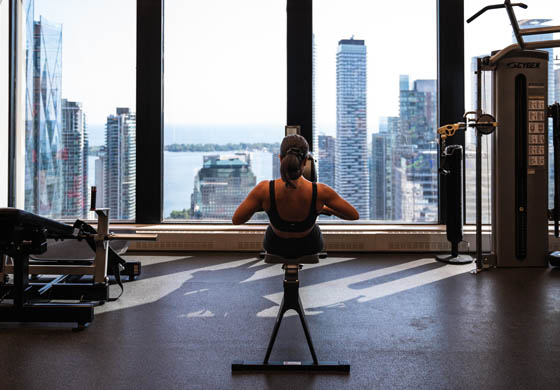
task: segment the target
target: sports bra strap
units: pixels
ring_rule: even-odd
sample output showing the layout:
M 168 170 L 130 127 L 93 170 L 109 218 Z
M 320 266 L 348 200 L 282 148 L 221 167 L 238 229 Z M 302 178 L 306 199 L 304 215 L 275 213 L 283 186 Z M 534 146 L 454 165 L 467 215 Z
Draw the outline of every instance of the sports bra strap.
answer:
M 270 203 L 270 208 L 271 210 L 275 210 L 276 209 L 275 200 L 275 182 L 276 181 L 272 180 L 270 181 L 269 182 Z
M 316 182 L 312 182 L 312 199 L 311 204 L 310 211 L 309 215 L 312 216 L 312 215 L 315 216 L 317 215 L 316 207 L 317 197 L 317 184 Z

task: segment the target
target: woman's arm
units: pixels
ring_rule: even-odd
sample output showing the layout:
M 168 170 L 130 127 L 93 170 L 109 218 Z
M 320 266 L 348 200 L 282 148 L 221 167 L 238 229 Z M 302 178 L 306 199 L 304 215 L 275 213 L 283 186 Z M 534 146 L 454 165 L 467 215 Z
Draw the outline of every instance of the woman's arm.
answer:
M 268 187 L 268 181 L 261 181 L 248 195 L 244 201 L 239 205 L 234 214 L 232 218 L 232 224 L 237 225 L 242 224 L 248 221 L 253 215 L 255 213 L 263 209 L 262 203 Z
M 336 216 L 342 219 L 349 220 L 359 220 L 359 214 L 357 210 L 349 203 L 345 200 L 329 186 L 320 183 L 320 198 L 324 203 L 323 209 L 325 213 L 328 213 Z

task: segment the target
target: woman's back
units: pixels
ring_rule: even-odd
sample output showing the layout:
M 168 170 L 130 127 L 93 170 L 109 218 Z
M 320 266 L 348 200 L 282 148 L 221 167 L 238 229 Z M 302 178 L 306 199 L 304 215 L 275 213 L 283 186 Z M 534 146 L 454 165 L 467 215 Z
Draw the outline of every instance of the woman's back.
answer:
M 318 185 L 316 190 L 317 194 L 315 204 L 312 210 L 311 203 L 313 196 L 313 183 L 305 179 L 297 181 L 296 188 L 287 187 L 281 179 L 277 179 L 273 181 L 273 191 L 269 189 L 267 198 L 263 203 L 263 209 L 268 212 L 271 208 L 272 203 L 271 196 L 274 196 L 274 201 L 276 210 L 280 218 L 285 221 L 294 222 L 298 222 L 305 221 L 308 217 L 311 211 L 314 211 L 316 215 L 322 209 L 323 205 L 318 199 Z

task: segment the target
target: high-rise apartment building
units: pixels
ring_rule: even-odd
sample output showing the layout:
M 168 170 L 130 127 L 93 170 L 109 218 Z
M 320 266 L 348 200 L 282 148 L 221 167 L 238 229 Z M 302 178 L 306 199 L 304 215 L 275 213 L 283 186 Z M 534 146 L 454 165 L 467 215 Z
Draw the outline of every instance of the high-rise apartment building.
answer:
M 369 219 L 369 175 L 367 139 L 367 52 L 364 40 L 357 40 L 352 38 L 340 40 L 336 56 L 337 119 L 335 188 L 339 194 L 351 203 L 359 211 L 361 219 Z
M 318 157 L 319 175 L 318 180 L 322 183 L 334 188 L 335 186 L 335 157 L 336 141 L 334 137 L 322 134 L 318 136 L 319 153 Z
M 236 209 L 256 184 L 256 177 L 251 169 L 250 153 L 241 152 L 233 155 L 209 155 L 203 156 L 203 166 L 195 176 L 194 187 L 191 197 L 191 211 L 194 218 L 209 219 L 231 219 Z M 265 217 L 265 214 L 258 213 L 256 217 Z
M 86 218 L 88 210 L 88 140 L 86 126 L 86 118 L 81 103 L 68 101 L 67 99 L 62 99 L 62 145 L 61 158 L 63 178 L 62 209 L 62 217 L 67 217 Z
M 26 3 L 26 79 L 25 102 L 26 111 L 25 116 L 25 194 L 24 207 L 28 211 L 52 218 L 60 218 L 63 205 L 63 181 L 61 155 L 63 146 L 62 141 L 61 85 L 62 69 L 62 26 L 50 23 L 42 17 L 37 21 L 34 20 L 34 2 L 30 1 Z
M 107 117 L 105 132 L 105 142 L 106 154 L 104 179 L 104 198 L 105 206 L 111 209 L 110 216 L 115 219 L 129 220 L 135 218 L 136 210 L 136 194 L 135 190 L 136 180 L 136 129 L 135 114 L 130 112 L 129 108 L 116 108 L 116 115 L 111 115 Z

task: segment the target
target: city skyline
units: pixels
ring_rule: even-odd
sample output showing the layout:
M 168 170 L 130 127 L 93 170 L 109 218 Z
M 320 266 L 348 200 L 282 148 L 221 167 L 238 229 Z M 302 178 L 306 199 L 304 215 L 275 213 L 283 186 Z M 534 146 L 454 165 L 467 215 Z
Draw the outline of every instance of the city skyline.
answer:
M 384 205 L 383 218 L 400 221 L 437 221 L 437 187 L 435 134 L 437 105 L 434 79 L 418 77 L 407 73 L 393 74 L 387 78 L 400 86 L 382 91 L 388 96 L 385 103 L 393 107 L 380 115 L 374 114 L 372 125 L 368 90 L 370 69 L 367 60 L 350 71 L 363 74 L 350 81 L 336 83 L 337 95 L 343 91 L 345 83 L 355 82 L 349 95 L 355 94 L 355 100 L 346 106 L 348 113 L 337 117 L 336 138 L 321 122 L 316 113 L 315 105 L 322 110 L 329 105 L 322 105 L 327 93 L 317 93 L 316 86 L 324 82 L 321 67 L 324 63 L 320 48 L 326 35 L 320 34 L 319 44 L 313 38 L 313 144 L 328 138 L 339 145 L 329 156 L 319 153 L 319 177 L 328 180 L 329 171 L 321 172 L 322 166 L 332 165 L 334 174 L 333 186 L 344 194 L 343 178 L 364 175 L 345 187 L 353 189 L 346 196 L 356 204 L 364 219 L 374 218 L 374 211 L 379 216 Z M 65 95 L 63 87 L 72 83 L 62 82 L 63 63 L 68 65 L 68 52 L 76 53 L 72 31 L 76 23 L 69 18 L 70 10 L 60 10 L 48 16 L 65 23 L 49 23 L 41 12 L 41 6 L 36 11 L 31 0 L 27 0 L 27 32 L 28 58 L 39 58 L 38 66 L 28 61 L 26 110 L 34 116 L 26 119 L 26 209 L 54 217 L 81 216 L 87 203 L 88 159 L 88 145 L 99 145 L 98 136 L 89 133 L 93 126 L 99 132 L 100 123 L 90 124 L 90 109 L 98 117 L 99 107 L 85 104 L 87 94 Z M 135 132 L 134 105 L 117 104 L 104 112 L 104 150 L 98 155 L 96 180 L 102 190 L 102 200 L 113 209 L 112 216 L 118 219 L 133 219 L 135 215 Z M 281 139 L 283 125 L 271 125 L 264 131 L 254 122 L 255 135 Z M 223 141 L 219 132 L 231 129 L 225 126 L 218 127 L 208 122 L 201 126 L 202 139 L 209 139 L 208 129 L 215 131 L 214 136 Z M 37 76 L 38 71 L 47 78 L 40 93 L 32 87 Z M 173 126 L 166 122 L 166 140 L 176 138 Z M 352 165 L 343 163 L 344 155 L 350 156 L 356 174 L 344 170 Z M 72 66 L 64 67 L 64 77 L 74 81 Z M 245 136 L 251 125 L 239 125 L 232 119 L 232 126 L 238 126 Z M 340 65 L 331 58 L 329 62 L 337 66 L 336 75 L 338 80 Z M 558 81 L 550 77 L 550 85 L 558 89 Z M 337 98 L 336 111 L 345 104 Z M 70 38 L 62 44 L 63 30 Z M 107 107 L 113 95 L 105 94 Z M 44 0 L 35 0 L 42 5 L 54 3 Z M 378 114 L 380 108 L 375 106 L 371 111 Z M 127 74 L 123 79 L 136 81 Z M 393 100 L 396 90 L 399 104 Z M 129 116 L 120 123 L 118 117 Z M 336 164 L 326 158 L 337 158 Z M 212 108 L 218 111 L 223 107 L 219 105 Z M 189 118 L 190 110 L 182 115 Z M 118 115 L 106 114 L 116 110 Z M 172 64 L 182 64 L 178 59 Z M 204 46 L 202 39 L 197 45 Z

